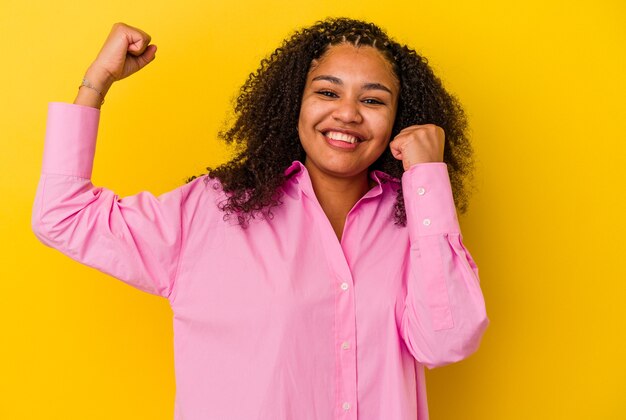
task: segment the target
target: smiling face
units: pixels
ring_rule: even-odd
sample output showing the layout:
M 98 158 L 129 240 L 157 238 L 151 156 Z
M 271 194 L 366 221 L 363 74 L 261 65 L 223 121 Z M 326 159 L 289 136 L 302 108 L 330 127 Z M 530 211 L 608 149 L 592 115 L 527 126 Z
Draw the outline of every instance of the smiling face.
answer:
M 298 123 L 298 131 L 301 143 L 306 153 L 305 165 L 312 176 L 323 174 L 327 176 L 342 178 L 360 176 L 367 176 L 367 170 L 380 156 L 388 145 L 395 119 L 399 92 L 399 83 L 390 64 L 377 49 L 369 46 L 355 47 L 349 44 L 339 44 L 328 49 L 323 56 L 313 62 L 308 74 L 303 94 Z

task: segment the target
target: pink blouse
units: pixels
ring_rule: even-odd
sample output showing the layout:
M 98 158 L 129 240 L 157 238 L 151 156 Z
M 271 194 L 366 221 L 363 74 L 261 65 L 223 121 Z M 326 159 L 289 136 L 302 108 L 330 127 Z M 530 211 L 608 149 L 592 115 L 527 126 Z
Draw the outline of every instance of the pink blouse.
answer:
M 246 230 L 230 220 L 216 206 L 225 199 L 217 180 L 202 177 L 158 197 L 146 192 L 123 198 L 90 183 L 99 117 L 98 109 L 52 102 L 49 111 L 42 173 L 33 209 L 32 226 L 39 240 L 80 262 L 107 273 L 139 289 L 168 299 L 173 312 L 176 385 L 175 420 L 239 419 L 288 420 L 358 419 L 363 420 L 428 420 L 424 369 L 459 361 L 476 351 L 488 322 L 475 264 L 462 242 L 445 163 L 416 164 L 403 174 L 402 183 L 379 171 L 370 173 L 376 184 L 349 212 L 341 241 L 336 236 L 313 191 L 307 169 L 296 161 L 287 170 L 289 178 L 282 188 L 282 205 L 273 210 L 273 218 L 252 221 Z M 393 224 L 393 206 L 397 189 L 402 187 L 408 220 L 405 228 Z

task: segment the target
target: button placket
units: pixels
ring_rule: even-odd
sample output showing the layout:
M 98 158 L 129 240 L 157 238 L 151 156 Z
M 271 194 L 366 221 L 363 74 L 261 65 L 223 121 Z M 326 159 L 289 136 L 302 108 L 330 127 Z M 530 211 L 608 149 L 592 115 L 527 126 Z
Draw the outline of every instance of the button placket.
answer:
M 356 420 L 358 403 L 357 396 L 356 349 L 354 344 L 356 340 L 356 321 L 354 284 L 351 270 L 340 242 L 338 242 L 334 232 L 329 224 L 324 227 L 325 238 L 329 246 L 324 247 L 329 264 L 336 275 L 332 280 L 333 284 L 335 309 L 335 326 L 334 337 L 337 392 L 335 402 L 336 415 L 343 420 Z M 350 217 L 354 216 L 349 214 L 344 231 L 344 238 L 350 235 Z M 344 409 L 344 404 L 349 404 L 349 409 Z M 343 348 L 347 342 L 348 348 Z
M 352 277 L 347 273 L 349 281 L 344 276 L 338 286 L 336 298 L 337 306 L 337 313 L 336 311 L 338 329 L 337 334 L 337 350 L 336 354 L 339 371 L 339 380 L 338 407 L 342 419 L 356 420 L 356 349 L 350 344 L 355 342 L 355 332 L 356 323 L 354 307 L 355 294 L 353 288 Z

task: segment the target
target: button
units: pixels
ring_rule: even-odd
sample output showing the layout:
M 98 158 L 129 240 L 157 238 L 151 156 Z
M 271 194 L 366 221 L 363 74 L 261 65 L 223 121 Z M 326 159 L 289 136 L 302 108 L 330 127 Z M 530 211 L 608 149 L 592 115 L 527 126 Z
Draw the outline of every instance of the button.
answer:
M 423 187 L 419 187 L 417 190 L 418 195 L 422 196 L 423 195 L 425 194 L 425 189 Z
M 348 283 L 344 282 L 343 282 L 340 287 L 341 287 L 341 289 L 345 291 L 345 289 L 346 291 L 349 287 Z
M 351 407 L 350 403 L 346 402 L 344 402 L 342 406 L 343 409 L 347 411 L 347 409 L 348 411 Z
M 341 346 L 343 350 L 349 349 L 350 346 L 348 341 L 344 341 Z
M 431 220 L 427 218 L 423 220 L 423 225 L 425 226 L 429 226 L 431 224 Z

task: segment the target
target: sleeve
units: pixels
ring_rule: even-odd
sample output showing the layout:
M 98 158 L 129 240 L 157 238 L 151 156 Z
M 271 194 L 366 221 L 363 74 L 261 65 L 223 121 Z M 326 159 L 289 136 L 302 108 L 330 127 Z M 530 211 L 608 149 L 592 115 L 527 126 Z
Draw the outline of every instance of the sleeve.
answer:
M 489 323 L 479 282 L 477 267 L 462 241 L 446 165 L 442 163 L 416 164 L 403 174 L 402 184 L 410 242 L 410 257 L 409 278 L 407 282 L 407 295 L 400 330 L 407 347 L 417 361 L 431 368 L 441 366 L 462 360 L 477 350 L 483 334 Z
M 76 105 L 51 102 L 49 106 L 42 172 L 36 194 L 32 215 L 32 225 L 35 235 L 46 245 L 56 249 L 77 261 L 111 275 L 143 291 L 164 297 L 169 297 L 175 280 L 181 247 L 183 226 L 183 214 L 182 207 L 188 192 L 188 184 L 158 197 L 146 192 L 123 198 L 104 188 L 96 187 L 90 181 L 93 164 L 99 115 L 98 109 Z

